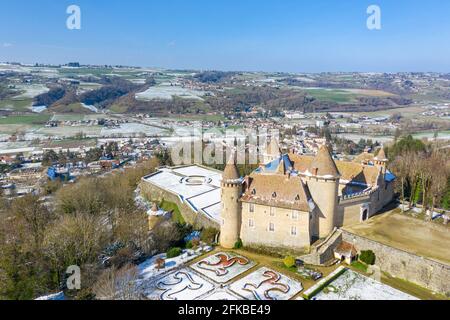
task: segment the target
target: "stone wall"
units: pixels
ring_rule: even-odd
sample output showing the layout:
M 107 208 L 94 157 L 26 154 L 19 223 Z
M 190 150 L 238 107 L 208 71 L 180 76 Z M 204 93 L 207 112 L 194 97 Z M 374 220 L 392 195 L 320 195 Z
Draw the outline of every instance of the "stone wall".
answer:
M 343 240 L 355 244 L 358 251 L 365 250 L 372 250 L 376 256 L 376 264 L 384 271 L 395 277 L 406 280 L 428 289 L 445 295 L 450 296 L 450 266 L 442 263 L 401 250 L 354 234 L 342 229 Z
M 293 215 L 294 211 L 290 209 L 278 208 L 272 208 L 268 206 L 256 204 L 253 204 L 254 212 L 250 212 L 250 203 L 242 202 L 242 215 L 241 238 L 245 246 L 256 247 L 260 247 L 285 248 L 289 250 L 302 252 L 309 248 L 311 243 L 310 228 L 310 214 L 307 212 L 296 211 L 297 216 Z M 269 223 L 274 225 L 274 231 L 269 230 Z M 293 227 L 296 227 L 296 235 L 291 233 Z M 253 223 L 250 225 L 250 219 Z
M 142 196 L 152 201 L 159 201 L 165 200 L 177 204 L 181 214 L 186 222 L 192 225 L 198 229 L 211 227 L 220 230 L 220 226 L 218 222 L 213 221 L 203 214 L 199 213 L 193 211 L 190 207 L 180 200 L 178 196 L 170 192 L 160 188 L 148 182 L 143 179 L 140 184 L 140 188 Z
M 342 234 L 340 230 L 335 229 L 324 241 L 316 245 L 311 246 L 310 250 L 310 254 L 302 256 L 301 258 L 305 263 L 319 266 L 320 265 L 324 265 L 334 259 L 334 250 L 342 241 Z

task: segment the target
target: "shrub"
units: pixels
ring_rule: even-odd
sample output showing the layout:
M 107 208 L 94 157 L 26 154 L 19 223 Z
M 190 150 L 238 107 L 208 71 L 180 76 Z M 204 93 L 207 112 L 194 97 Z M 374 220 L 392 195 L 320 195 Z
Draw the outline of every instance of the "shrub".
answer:
M 361 253 L 359 259 L 361 261 L 367 264 L 368 265 L 373 265 L 375 264 L 375 260 L 376 258 L 374 252 L 370 250 L 366 250 L 368 251 L 361 251 Z
M 191 243 L 193 248 L 197 248 L 200 244 L 200 240 L 197 238 L 195 238 L 191 240 Z
M 241 239 L 240 239 L 235 243 L 234 248 L 235 249 L 241 249 L 243 247 L 243 243 Z
M 296 261 L 294 257 L 290 256 L 286 256 L 283 261 L 283 262 L 285 266 L 285 267 L 290 268 L 294 267 L 296 265 Z
M 182 253 L 182 249 L 177 247 L 173 248 L 172 248 L 168 250 L 167 254 L 167 258 L 172 258 L 180 256 Z
M 212 244 L 215 240 L 215 238 L 218 233 L 218 232 L 216 229 L 212 228 L 205 228 L 201 233 L 201 240 L 206 243 L 208 244 Z
M 187 250 L 188 249 L 192 249 L 193 248 L 193 244 L 192 241 L 188 241 L 185 246 Z

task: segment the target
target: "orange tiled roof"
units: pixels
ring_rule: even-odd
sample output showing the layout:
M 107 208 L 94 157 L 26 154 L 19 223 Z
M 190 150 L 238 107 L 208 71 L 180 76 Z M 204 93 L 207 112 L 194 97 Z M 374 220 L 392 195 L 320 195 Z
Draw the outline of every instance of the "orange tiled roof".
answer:
M 379 168 L 372 166 L 365 166 L 360 163 L 344 161 L 335 161 L 337 169 L 341 175 L 341 179 L 356 182 L 374 185 L 376 184 L 379 172 Z M 297 171 L 303 173 L 310 168 L 314 158 L 313 156 L 298 155 L 294 154 L 289 154 L 289 158 L 293 164 L 293 168 Z
M 354 257 L 357 255 L 357 251 L 354 245 L 350 243 L 343 241 L 334 251 L 340 255 L 347 257 Z
M 332 157 L 328 148 L 326 145 L 322 145 L 319 150 L 317 154 L 314 158 L 310 166 L 309 171 L 311 174 L 319 176 L 328 176 L 339 177 L 340 174 L 335 162 Z
M 358 163 L 366 163 L 370 161 L 373 161 L 375 156 L 374 155 L 373 153 L 365 152 L 364 152 L 354 158 L 353 162 Z
M 291 177 L 287 175 L 279 175 L 253 174 L 248 177 L 248 185 L 241 199 L 242 201 L 265 205 L 269 206 L 280 207 L 297 210 L 309 213 L 310 209 L 308 202 L 310 198 L 309 192 L 299 176 Z

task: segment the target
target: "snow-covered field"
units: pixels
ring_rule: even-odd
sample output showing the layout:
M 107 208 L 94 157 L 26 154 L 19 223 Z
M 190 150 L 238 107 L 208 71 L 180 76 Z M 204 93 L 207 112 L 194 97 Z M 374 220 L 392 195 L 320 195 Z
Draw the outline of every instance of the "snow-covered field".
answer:
M 217 253 L 202 260 L 192 265 L 190 267 L 217 283 L 226 283 L 231 280 L 253 267 L 255 263 L 245 257 L 230 253 Z
M 303 290 L 302 284 L 277 272 L 267 268 L 263 267 L 243 278 L 231 284 L 230 289 L 241 296 L 249 300 L 286 300 L 290 299 Z
M 20 85 L 15 88 L 19 91 L 26 91 L 16 96 L 15 95 L 14 99 L 22 99 L 33 98 L 41 94 L 49 92 L 49 88 L 42 84 L 32 84 L 30 85 Z
M 35 113 L 40 113 L 46 110 L 48 108 L 45 106 L 34 106 L 30 107 L 30 110 Z
M 175 97 L 179 97 L 181 98 L 188 99 L 203 100 L 202 97 L 207 93 L 202 91 L 196 90 L 192 90 L 184 88 L 178 86 L 160 85 L 162 86 L 151 87 L 147 90 L 143 92 L 136 94 L 136 99 L 146 101 L 157 99 L 164 100 L 171 100 Z
M 163 129 L 157 127 L 149 126 L 137 123 L 126 123 L 128 124 L 123 124 L 118 128 L 111 128 L 113 129 L 104 128 L 100 131 L 102 136 L 123 135 L 138 134 L 143 133 L 149 135 L 158 135 L 166 133 L 167 131 Z
M 338 278 L 332 282 L 312 299 L 319 300 L 416 300 L 418 299 L 408 294 L 407 294 L 355 272 L 348 270 Z
M 80 104 L 84 107 L 82 108 L 84 108 L 96 113 L 100 112 L 99 111 L 95 106 L 91 105 L 87 105 L 83 103 Z

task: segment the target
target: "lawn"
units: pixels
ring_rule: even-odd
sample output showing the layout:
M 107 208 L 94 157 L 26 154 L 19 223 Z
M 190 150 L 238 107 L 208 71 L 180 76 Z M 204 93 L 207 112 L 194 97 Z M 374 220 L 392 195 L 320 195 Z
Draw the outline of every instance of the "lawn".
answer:
M 367 273 L 367 269 L 368 269 L 367 265 L 366 265 L 363 263 L 359 261 L 354 261 L 351 265 L 353 268 L 364 273 Z
M 164 200 L 160 203 L 160 208 L 166 211 L 174 213 L 172 217 L 174 221 L 179 223 L 181 224 L 185 224 L 185 221 L 178 207 L 175 203 Z
M 376 217 L 365 223 L 346 227 L 344 229 L 356 234 L 408 252 L 440 261 L 444 263 L 450 263 L 450 246 L 442 245 L 450 242 L 450 228 L 442 225 L 437 225 L 430 223 L 392 211 Z
M 38 124 L 44 124 L 50 119 L 50 115 L 42 114 L 37 114 L 33 115 L 13 116 L 11 116 L 4 118 L 0 118 L 0 125 L 6 125 L 23 124 L 27 125 Z
M 422 300 L 449 300 L 444 295 L 436 294 L 425 288 L 419 286 L 415 284 L 402 279 L 395 278 L 386 273 L 382 272 L 381 282 L 398 290 L 405 292 L 414 296 Z
M 15 111 L 29 111 L 28 107 L 31 107 L 32 103 L 32 99 L 8 99 L 6 100 L 1 100 L 0 103 L 0 109 L 11 109 Z

